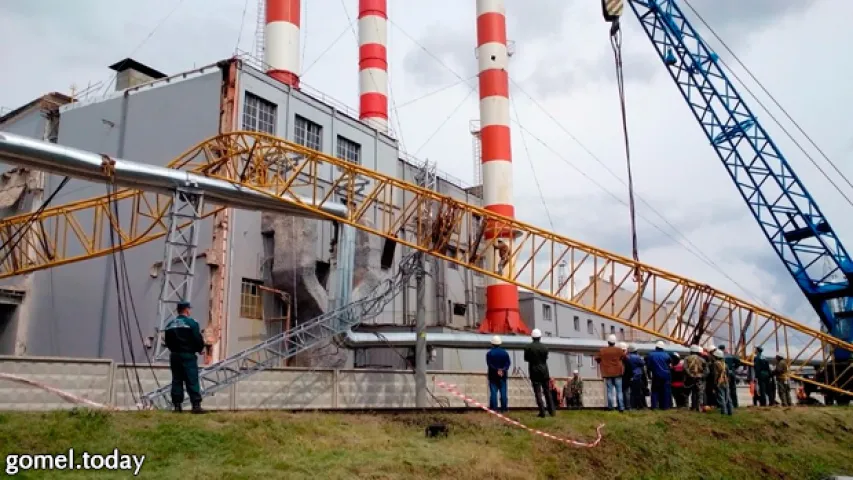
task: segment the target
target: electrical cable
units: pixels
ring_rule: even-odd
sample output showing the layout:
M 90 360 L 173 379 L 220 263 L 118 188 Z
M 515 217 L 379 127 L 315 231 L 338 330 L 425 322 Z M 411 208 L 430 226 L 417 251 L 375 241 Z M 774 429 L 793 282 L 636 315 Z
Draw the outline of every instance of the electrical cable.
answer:
M 65 176 L 60 184 L 48 197 L 36 211 L 32 213 L 25 223 L 9 236 L 0 246 L 0 251 L 6 248 L 12 242 L 14 242 L 0 261 L 0 264 L 4 264 L 18 246 L 30 229 L 36 222 L 40 216 L 56 197 L 57 195 L 70 180 L 70 177 Z
M 473 91 L 472 90 L 463 98 L 451 112 L 439 125 L 427 138 L 418 148 L 412 155 L 416 157 L 419 152 L 436 136 L 439 132 L 452 118 L 458 111 L 466 102 L 470 97 Z
M 537 173 L 532 158 L 525 135 L 525 131 L 521 128 L 520 135 L 528 163 L 531 169 L 536 187 L 550 226 L 552 232 L 556 230 L 551 214 L 544 196 L 544 192 L 539 181 Z M 509 97 L 511 106 L 516 118 L 516 124 L 521 125 L 520 117 L 514 100 L 514 96 L 510 95 Z
M 245 0 L 242 12 L 240 25 L 235 46 L 235 56 L 239 50 L 239 46 L 241 39 L 244 27 L 247 10 L 249 0 Z
M 173 9 L 157 23 L 149 33 L 131 52 L 127 57 L 130 58 L 134 56 L 153 36 L 160 27 L 178 10 L 185 0 L 177 0 L 177 2 Z M 117 71 L 112 76 L 105 86 L 103 97 L 107 96 L 113 83 L 116 79 L 119 72 Z
M 467 84 L 471 80 L 478 78 L 478 76 L 476 75 L 464 80 L 459 80 L 453 83 L 427 93 L 402 103 L 397 108 L 403 108 L 407 106 L 425 99 L 432 96 L 443 92 L 459 85 L 463 83 Z M 474 88 L 468 85 L 470 90 L 474 91 Z
M 720 43 L 723 47 L 776 106 L 795 127 L 820 154 L 842 179 L 853 189 L 853 184 L 827 155 L 793 118 L 787 111 L 765 87 L 716 32 L 704 19 L 700 13 L 686 0 L 684 2 L 700 21 Z M 816 161 L 776 118 L 761 101 L 726 63 L 724 59 L 717 59 L 743 87 L 747 92 L 781 129 L 786 135 L 801 151 L 829 182 L 834 186 L 847 202 L 853 205 L 852 201 L 817 163 Z
M 351 27 L 351 23 L 343 29 L 333 42 L 328 45 L 307 67 L 302 70 L 301 76 L 305 76 L 309 70 L 321 60 L 340 40 L 347 32 Z
M 116 282 L 117 302 L 119 312 L 119 343 L 122 362 L 125 367 L 123 368 L 129 392 L 134 404 L 139 404 L 139 399 L 134 390 L 129 371 L 127 367 L 127 354 L 125 348 L 125 344 L 124 323 L 122 319 L 121 298 L 119 286 L 119 279 L 117 272 L 115 256 L 112 256 L 111 259 Z M 112 197 L 113 193 L 111 186 L 112 182 L 108 182 L 106 186 L 108 201 L 111 204 L 115 203 Z M 113 249 L 116 247 L 115 234 L 115 229 L 110 226 L 109 231 L 110 242 Z M 142 390 L 140 386 L 140 395 L 142 394 Z M 106 308 L 105 304 L 102 308 Z
M 616 71 L 617 85 L 619 96 L 623 135 L 627 169 L 628 191 L 630 223 L 632 246 L 632 253 L 634 261 L 639 263 L 638 238 L 636 224 L 636 213 L 630 151 L 630 146 L 627 122 L 625 93 L 624 88 L 624 74 L 622 56 L 622 36 L 621 29 L 615 28 L 611 30 L 610 37 Z M 642 276 L 638 267 L 634 268 L 634 279 L 638 284 L 642 282 Z M 614 27 L 619 25 L 615 23 Z
M 695 257 L 722 275 L 755 301 L 761 303 L 770 304 L 747 289 L 734 279 L 669 221 L 660 212 L 641 196 L 637 195 L 638 200 L 656 215 L 679 236 L 685 241 L 682 242 L 656 224 L 641 214 L 640 217 Z M 614 172 L 596 155 L 560 122 L 531 95 L 510 77 L 510 80 L 515 88 L 523 94 L 590 157 L 606 170 L 614 178 L 627 186 L 626 182 Z M 599 188 L 622 204 L 628 206 L 621 199 L 599 183 L 592 179 L 546 143 L 519 124 L 523 131 L 526 131 L 565 163 L 589 180 Z M 402 33 L 449 72 L 463 82 L 464 78 L 389 18 L 388 22 Z M 469 86 L 472 92 L 477 89 Z

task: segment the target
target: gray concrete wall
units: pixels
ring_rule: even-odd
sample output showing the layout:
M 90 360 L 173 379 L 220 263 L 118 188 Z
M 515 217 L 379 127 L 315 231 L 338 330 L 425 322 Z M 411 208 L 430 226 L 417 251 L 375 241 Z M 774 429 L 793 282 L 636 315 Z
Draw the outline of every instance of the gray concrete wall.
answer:
M 356 369 L 308 369 L 289 368 L 268 370 L 255 375 L 205 400 L 204 407 L 216 410 L 277 409 L 306 410 L 415 408 L 414 379 L 411 371 Z M 166 366 L 140 366 L 135 369 L 109 361 L 60 358 L 28 358 L 0 357 L 0 373 L 15 374 L 99 403 L 113 405 L 122 409 L 135 409 L 138 401 L 137 376 L 146 392 L 170 382 L 170 374 Z M 439 387 L 438 382 L 453 384 L 464 394 L 483 404 L 488 404 L 487 381 L 483 373 L 432 371 L 428 373 L 428 387 L 433 394 L 430 398 L 430 407 L 473 407 Z M 58 410 L 78 406 L 40 388 L 0 379 L 0 410 Z M 511 376 L 509 387 L 510 407 L 535 407 L 530 385 L 522 376 Z M 585 380 L 584 405 L 590 407 L 604 406 L 601 380 Z M 134 390 L 128 389 L 128 375 Z
M 60 144 L 152 164 L 165 165 L 180 153 L 217 132 L 221 73 L 217 67 L 206 72 L 171 82 L 165 87 L 132 91 L 126 98 L 121 95 L 102 101 L 68 105 L 61 110 L 59 136 Z M 111 258 L 99 258 L 67 265 L 36 273 L 35 286 L 27 295 L 38 299 L 32 310 L 28 354 L 53 356 L 121 358 L 115 284 L 113 277 Z M 156 322 L 156 312 L 161 278 L 151 278 L 149 269 L 163 258 L 163 242 L 157 241 L 124 252 L 135 306 L 143 335 L 153 335 Z M 55 204 L 104 195 L 106 186 L 71 180 L 54 200 Z M 208 273 L 202 258 L 196 274 L 193 302 L 196 306 L 195 315 L 205 325 L 207 321 Z M 202 227 L 199 253 L 209 247 L 212 226 L 207 221 Z M 131 319 L 137 360 L 143 355 L 135 324 Z M 48 175 L 46 195 L 58 186 L 62 179 Z M 122 221 L 130 222 L 130 211 L 121 211 Z M 109 238 L 105 233 L 102 244 L 109 245 Z M 87 226 L 92 218 L 80 217 Z

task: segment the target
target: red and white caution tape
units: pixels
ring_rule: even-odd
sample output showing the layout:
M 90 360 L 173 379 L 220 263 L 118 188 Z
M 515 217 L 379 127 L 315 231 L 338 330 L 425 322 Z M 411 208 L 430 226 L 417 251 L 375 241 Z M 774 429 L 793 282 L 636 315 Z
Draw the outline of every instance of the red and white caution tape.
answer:
M 455 385 L 439 381 L 436 384 L 441 388 L 470 404 L 472 404 L 508 423 L 526 430 L 537 435 L 566 444 L 579 447 L 592 448 L 598 446 L 602 439 L 602 429 L 605 424 L 601 424 L 596 428 L 597 438 L 592 442 L 582 442 L 566 438 L 560 437 L 532 428 L 492 410 L 484 405 L 460 392 Z
M 70 393 L 31 379 L 12 374 L 4 373 L 0 373 L 0 379 L 2 379 L 24 384 L 39 388 L 55 394 L 64 399 L 74 403 L 84 404 L 91 407 L 101 409 L 114 410 L 114 407 L 99 403 Z

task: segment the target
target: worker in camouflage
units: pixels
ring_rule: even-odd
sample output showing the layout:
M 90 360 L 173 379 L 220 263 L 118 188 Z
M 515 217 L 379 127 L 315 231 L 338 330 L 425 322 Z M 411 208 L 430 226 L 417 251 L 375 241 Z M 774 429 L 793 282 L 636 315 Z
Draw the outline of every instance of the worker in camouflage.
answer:
M 760 345 L 755 348 L 755 355 L 753 361 L 753 368 L 755 373 L 755 377 L 757 385 L 759 406 L 768 406 L 770 381 L 772 374 L 770 365 L 767 359 L 763 357 L 763 349 Z
M 574 370 L 572 378 L 569 381 L 570 399 L 567 404 L 571 408 L 581 408 L 583 405 L 583 381 L 580 376 L 578 370 Z
M 791 391 L 789 380 L 790 367 L 788 361 L 781 355 L 777 354 L 776 357 L 776 365 L 773 374 L 776 380 L 777 392 L 782 406 L 792 406 Z
M 705 359 L 701 356 L 702 348 L 697 345 L 691 345 L 690 350 L 691 354 L 687 356 L 684 361 L 686 377 L 685 388 L 689 393 L 691 401 L 690 409 L 700 412 L 704 410 L 704 400 L 706 388 L 705 382 L 708 372 L 708 368 Z
M 729 389 L 728 370 L 725 360 L 725 356 L 722 350 L 718 349 L 714 351 L 714 359 L 711 370 L 711 378 L 715 385 L 715 391 L 717 398 L 717 404 L 720 408 L 721 415 L 733 415 L 732 402 Z
M 202 352 L 204 348 L 204 341 L 198 324 L 191 316 L 191 305 L 187 302 L 179 302 L 177 308 L 177 316 L 169 321 L 165 327 L 165 343 L 170 352 L 170 367 L 172 375 L 171 392 L 171 397 L 175 412 L 181 412 L 184 398 L 184 384 L 192 404 L 192 413 L 206 413 L 201 407 L 202 398 L 200 392 L 197 359 L 197 354 Z
M 721 344 L 718 348 L 724 353 L 724 357 L 727 368 L 727 372 L 729 384 L 729 392 L 731 399 L 733 408 L 738 408 L 738 402 L 736 384 L 736 377 L 737 369 L 743 365 L 739 358 L 735 355 L 726 352 L 726 346 Z

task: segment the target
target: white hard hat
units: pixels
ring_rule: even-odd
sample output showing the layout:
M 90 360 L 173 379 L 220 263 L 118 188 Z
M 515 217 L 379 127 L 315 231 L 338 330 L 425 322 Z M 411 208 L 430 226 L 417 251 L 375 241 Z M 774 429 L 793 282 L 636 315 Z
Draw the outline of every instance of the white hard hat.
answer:
M 713 353 L 716 358 L 722 359 L 724 358 L 724 354 L 723 352 L 719 350 L 715 350 Z
M 501 340 L 500 336 L 496 335 L 494 336 L 493 336 L 491 340 L 491 344 L 495 346 L 498 346 L 502 344 L 502 340 Z
M 620 348 L 627 351 L 628 349 L 628 344 L 625 342 L 619 342 L 618 344 L 619 348 Z
M 709 352 L 714 352 L 717 350 L 717 346 L 712 343 L 705 349 Z
M 610 334 L 607 338 L 607 342 L 610 344 L 615 344 L 617 341 L 617 339 L 615 335 L 614 334 Z
M 702 353 L 702 348 L 699 346 L 694 344 L 690 346 L 690 351 L 693 353 Z
M 664 349 L 665 347 L 665 345 L 663 341 L 657 341 L 655 345 L 656 345 L 656 348 Z
M 534 338 L 541 338 L 542 334 L 542 332 L 538 329 L 533 329 L 533 331 L 531 333 L 531 337 Z
M 573 374 L 575 375 L 579 374 L 579 371 L 577 370 L 573 370 Z

